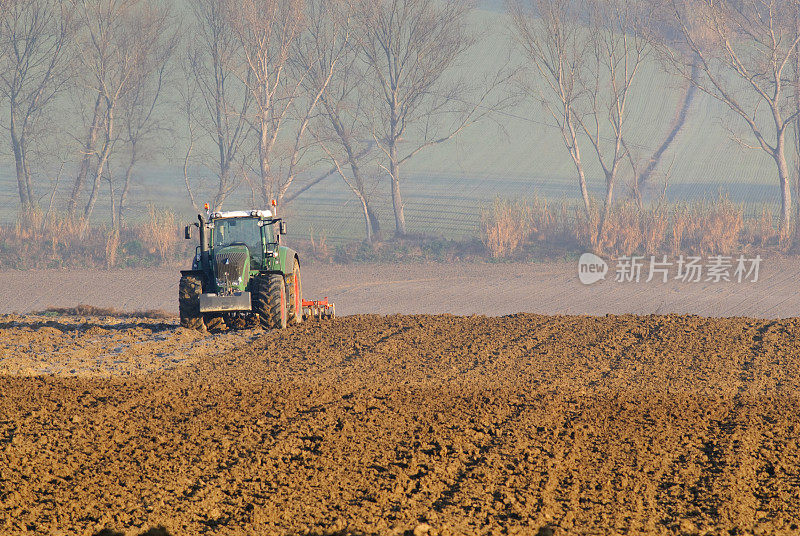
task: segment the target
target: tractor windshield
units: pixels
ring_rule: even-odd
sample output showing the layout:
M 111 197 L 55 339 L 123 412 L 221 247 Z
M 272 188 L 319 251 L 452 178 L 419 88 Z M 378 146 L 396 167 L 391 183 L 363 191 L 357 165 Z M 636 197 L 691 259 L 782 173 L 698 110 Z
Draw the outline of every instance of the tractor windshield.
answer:
M 263 265 L 263 250 L 261 229 L 258 218 L 228 218 L 224 219 L 219 219 L 214 222 L 213 235 L 213 246 L 215 249 L 233 245 L 244 245 L 249 249 L 251 266 L 254 269 L 262 269 Z

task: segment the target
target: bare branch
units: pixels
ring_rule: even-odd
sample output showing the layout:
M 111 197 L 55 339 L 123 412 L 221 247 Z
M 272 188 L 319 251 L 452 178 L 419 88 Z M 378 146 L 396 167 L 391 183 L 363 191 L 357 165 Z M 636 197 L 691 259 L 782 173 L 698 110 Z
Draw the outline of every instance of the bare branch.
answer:
M 741 119 L 756 143 L 745 143 L 738 134 L 731 136 L 741 144 L 758 147 L 772 158 L 776 165 L 782 203 L 781 224 L 781 237 L 786 238 L 791 228 L 790 224 L 792 201 L 788 167 L 785 156 L 786 130 L 797 115 L 797 110 L 787 89 L 791 84 L 785 69 L 791 58 L 797 54 L 800 37 L 794 22 L 800 6 L 799 0 L 749 0 L 744 2 L 701 0 L 671 0 L 670 10 L 680 37 L 678 45 L 687 52 L 682 52 L 673 43 L 661 40 L 662 55 L 679 74 L 687 76 L 687 58 L 692 58 L 700 67 L 700 74 L 692 79 L 697 88 L 720 102 Z

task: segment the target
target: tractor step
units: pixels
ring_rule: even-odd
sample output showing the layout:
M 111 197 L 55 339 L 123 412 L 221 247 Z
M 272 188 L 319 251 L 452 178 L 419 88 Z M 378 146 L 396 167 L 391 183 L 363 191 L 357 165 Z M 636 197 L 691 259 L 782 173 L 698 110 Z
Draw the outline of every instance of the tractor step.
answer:
M 313 318 L 319 320 L 335 318 L 335 305 L 329 302 L 327 297 L 322 300 L 310 301 L 312 300 L 302 300 L 303 319 L 305 320 Z

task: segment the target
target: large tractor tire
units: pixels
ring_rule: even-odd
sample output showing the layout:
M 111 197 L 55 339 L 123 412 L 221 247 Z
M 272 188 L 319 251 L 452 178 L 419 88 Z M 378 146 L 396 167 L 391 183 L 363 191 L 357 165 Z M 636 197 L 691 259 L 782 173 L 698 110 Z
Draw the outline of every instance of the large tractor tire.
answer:
M 189 329 L 194 329 L 200 331 L 205 331 L 205 326 L 203 316 L 200 312 L 199 300 L 202 292 L 202 283 L 199 277 L 191 275 L 185 275 L 181 277 L 179 285 L 179 305 L 180 323 L 182 327 Z
M 287 282 L 288 309 L 287 316 L 291 324 L 301 324 L 303 319 L 302 298 L 302 285 L 299 262 L 295 258 L 292 273 L 287 276 Z
M 258 276 L 255 280 L 256 286 L 256 291 L 253 297 L 253 306 L 254 312 L 258 314 L 261 325 L 265 330 L 274 329 L 283 329 L 287 327 L 288 320 L 287 307 L 287 298 L 286 287 L 283 276 L 279 274 L 267 274 Z

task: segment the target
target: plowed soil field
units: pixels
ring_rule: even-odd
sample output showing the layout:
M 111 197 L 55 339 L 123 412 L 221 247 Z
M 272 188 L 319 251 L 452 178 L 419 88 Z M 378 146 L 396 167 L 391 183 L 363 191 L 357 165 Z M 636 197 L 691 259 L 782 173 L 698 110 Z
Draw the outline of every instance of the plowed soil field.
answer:
M 176 328 L 172 320 L 25 316 L 0 316 L 0 534 L 94 534 L 106 528 L 134 535 L 161 524 L 173 536 L 203 534 L 654 534 L 800 534 L 800 320 L 709 319 L 692 316 L 549 317 L 354 316 L 323 323 L 308 323 L 280 332 L 247 331 L 203 336 Z

